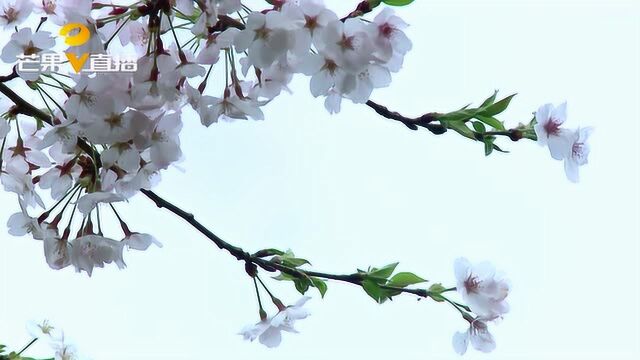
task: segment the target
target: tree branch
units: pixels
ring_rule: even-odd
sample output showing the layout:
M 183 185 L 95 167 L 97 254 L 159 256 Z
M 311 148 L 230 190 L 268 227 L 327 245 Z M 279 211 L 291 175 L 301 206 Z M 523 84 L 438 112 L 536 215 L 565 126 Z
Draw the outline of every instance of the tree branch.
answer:
M 184 220 L 193 227 L 210 240 L 219 248 L 227 251 L 239 261 L 244 261 L 248 264 L 252 264 L 269 272 L 280 271 L 283 273 L 299 278 L 314 277 L 348 283 L 360 286 L 365 278 L 364 274 L 358 273 L 342 275 L 311 271 L 291 267 L 250 254 L 241 248 L 230 244 L 219 237 L 195 219 L 194 215 L 182 209 L 161 197 L 151 190 L 141 189 L 141 192 L 147 197 L 154 202 L 157 207 L 166 209 Z M 420 297 L 427 298 L 431 296 L 430 291 L 423 289 L 412 289 L 389 286 L 380 286 L 385 289 L 400 292 L 413 294 Z
M 440 113 L 427 113 L 415 118 L 411 118 L 404 116 L 397 112 L 390 110 L 386 107 L 370 100 L 365 103 L 380 115 L 388 119 L 399 121 L 412 130 L 418 130 L 418 127 L 423 127 L 430 131 L 436 135 L 444 134 L 447 130 L 447 128 L 439 124 L 432 124 L 432 122 L 437 121 L 437 117 Z

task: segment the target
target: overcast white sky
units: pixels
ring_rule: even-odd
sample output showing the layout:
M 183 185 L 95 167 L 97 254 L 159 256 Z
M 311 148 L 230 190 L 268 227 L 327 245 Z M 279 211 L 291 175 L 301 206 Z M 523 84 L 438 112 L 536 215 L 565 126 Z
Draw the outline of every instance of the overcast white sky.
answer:
M 195 118 L 187 119 L 182 138 L 186 172 L 167 171 L 157 192 L 192 212 L 222 238 L 252 250 L 267 247 L 291 248 L 323 271 L 341 272 L 399 261 L 401 270 L 413 271 L 430 280 L 453 284 L 452 262 L 462 255 L 474 261 L 490 260 L 509 275 L 514 287 L 510 297 L 512 312 L 492 330 L 499 346 L 489 357 L 470 350 L 465 358 L 520 359 L 637 359 L 639 354 L 639 226 L 640 6 L 638 1 L 419 0 L 398 12 L 412 25 L 408 32 L 415 46 L 390 88 L 376 91 L 372 99 L 407 114 L 453 110 L 469 102 L 481 101 L 495 89 L 519 94 L 503 117 L 510 124 L 528 120 L 532 111 L 545 102 L 569 101 L 569 126 L 595 125 L 590 163 L 583 171 L 583 181 L 578 186 L 565 180 L 561 163 L 551 160 L 546 150 L 531 142 L 501 143 L 513 153 L 484 157 L 481 146 L 451 134 L 437 137 L 425 131 L 414 132 L 378 117 L 366 107 L 347 104 L 338 116 L 326 115 L 321 101 L 310 97 L 305 78 L 293 82 L 294 95 L 281 97 L 266 108 L 267 121 L 226 123 L 203 129 Z M 70 270 L 55 272 L 46 267 L 40 242 L 6 235 L 5 220 L 18 208 L 13 196 L 0 191 L 0 340 L 16 348 L 29 340 L 23 326 L 29 319 L 48 318 L 63 327 L 85 353 L 96 360 L 171 359 L 305 359 L 350 358 L 455 359 L 450 336 L 466 325 L 450 307 L 406 296 L 381 306 L 374 303 L 358 287 L 331 283 L 325 300 L 313 293 L 311 317 L 298 323 L 301 334 L 286 334 L 282 346 L 273 350 L 243 341 L 236 333 L 244 325 L 258 320 L 252 285 L 240 265 L 178 219 L 138 195 L 123 211 L 136 230 L 154 233 L 166 246 L 146 253 L 125 253 L 128 269 L 96 271 L 91 279 Z M 299 297 L 290 285 L 269 283 L 284 301 L 293 302 Z M 330 1 L 346 12 L 356 1 Z M 46 347 L 36 347 L 33 354 L 47 355 Z

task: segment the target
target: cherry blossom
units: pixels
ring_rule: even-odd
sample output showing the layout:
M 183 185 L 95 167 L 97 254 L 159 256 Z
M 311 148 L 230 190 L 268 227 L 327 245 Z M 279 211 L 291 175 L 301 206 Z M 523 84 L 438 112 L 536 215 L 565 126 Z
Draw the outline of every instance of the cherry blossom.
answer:
M 303 308 L 304 304 L 311 298 L 305 295 L 293 305 L 284 308 L 274 316 L 263 320 L 253 325 L 246 326 L 240 333 L 245 340 L 253 341 L 258 338 L 260 343 L 270 348 L 276 347 L 280 345 L 282 338 L 281 331 L 297 333 L 294 327 L 295 321 L 303 319 L 309 316 L 309 312 Z
M 588 163 L 588 157 L 590 150 L 590 146 L 588 140 L 593 131 L 591 127 L 577 129 L 569 135 L 569 150 L 564 159 L 564 166 L 567 177 L 571 182 L 579 182 L 579 167 Z
M 456 332 L 453 337 L 452 343 L 455 351 L 460 355 L 464 355 L 467 350 L 469 342 L 476 350 L 487 353 L 491 352 L 495 349 L 496 345 L 495 341 L 492 335 L 488 330 L 487 323 L 480 319 L 476 319 L 471 322 L 469 329 L 465 332 Z
M 26 20 L 29 16 L 33 8 L 33 3 L 29 0 L 5 0 L 0 7 L 0 24 L 4 29 L 11 28 L 20 24 Z
M 95 192 L 84 195 L 80 198 L 77 203 L 77 207 L 80 212 L 84 214 L 90 213 L 98 204 L 103 203 L 111 203 L 123 201 L 126 199 L 123 196 L 118 194 L 105 192 Z
M 55 270 L 60 270 L 70 265 L 72 260 L 71 257 L 72 247 L 70 243 L 67 239 L 62 239 L 54 233 L 48 233 L 43 242 L 45 258 L 48 265 Z
M 509 306 L 505 300 L 508 295 L 510 287 L 508 281 L 496 273 L 495 268 L 489 262 L 483 262 L 473 266 L 466 258 L 458 258 L 455 262 L 454 267 L 457 283 L 457 290 L 473 312 L 484 318 L 496 318 L 508 312 Z
M 91 277 L 94 267 L 102 268 L 106 264 L 115 263 L 121 269 L 126 267 L 122 254 L 124 243 L 101 236 L 97 235 L 85 235 L 74 240 L 71 247 L 71 262 L 75 267 L 77 272 L 85 271 Z
M 537 123 L 534 128 L 538 139 L 538 143 L 542 146 L 548 146 L 552 157 L 557 160 L 563 160 L 568 146 L 568 130 L 561 128 L 562 124 L 566 121 L 567 114 L 566 110 L 567 106 L 566 102 L 556 107 L 551 104 L 546 104 L 540 107 L 536 113 L 536 119 Z
M 0 57 L 5 63 L 12 63 L 16 61 L 18 56 L 23 55 L 38 55 L 50 49 L 55 45 L 55 41 L 50 32 L 40 31 L 33 34 L 30 28 L 24 28 L 12 34 L 10 40 L 2 49 Z M 39 71 L 18 71 L 19 75 L 26 80 L 36 80 L 39 75 Z

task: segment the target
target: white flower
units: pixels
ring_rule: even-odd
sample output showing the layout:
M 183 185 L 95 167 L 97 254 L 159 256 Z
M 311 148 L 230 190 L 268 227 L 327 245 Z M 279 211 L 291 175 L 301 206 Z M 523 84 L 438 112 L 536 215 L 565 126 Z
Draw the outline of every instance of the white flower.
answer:
M 2 48 L 1 59 L 6 63 L 12 63 L 16 61 L 19 55 L 27 55 L 38 54 L 45 50 L 51 49 L 55 45 L 55 41 L 50 32 L 43 31 L 39 31 L 34 34 L 30 28 L 23 28 L 16 32 L 12 33 L 10 41 Z
M 125 237 L 122 241 L 128 247 L 126 248 L 137 250 L 144 251 L 148 249 L 152 243 L 161 248 L 163 245 L 156 238 L 149 234 L 140 233 L 132 232 Z
M 457 283 L 457 290 L 460 294 L 465 302 L 471 309 L 475 313 L 481 317 L 491 319 L 498 317 L 508 312 L 509 308 L 508 304 L 505 300 L 509 292 L 509 284 L 507 280 L 497 275 L 493 265 L 487 262 L 483 262 L 473 266 L 464 258 L 458 258 L 455 262 L 454 266 Z
M 3 155 L 7 170 L 16 174 L 28 174 L 31 170 L 39 168 L 47 168 L 51 166 L 51 162 L 47 155 L 40 151 L 29 147 L 19 138 L 14 147 L 10 147 L 6 149 Z
M 493 351 L 496 346 L 495 340 L 489 331 L 486 322 L 477 319 L 472 321 L 469 328 L 466 332 L 456 332 L 453 337 L 452 343 L 455 351 L 461 355 L 465 355 L 470 341 L 472 345 L 476 350 L 487 353 Z
M 205 0 L 200 2 L 202 8 L 203 6 L 203 11 L 190 31 L 195 35 L 206 35 L 208 32 L 208 28 L 216 25 L 218 20 L 218 0 Z
M 321 30 L 325 28 L 331 22 L 338 20 L 337 15 L 332 11 L 326 8 L 324 4 L 321 0 L 301 0 L 299 6 L 292 1 L 286 2 L 282 9 L 282 13 L 293 20 L 301 19 L 301 27 L 294 31 L 296 47 L 295 53 L 299 54 L 308 52 L 313 40 Z
M 230 48 L 236 35 L 238 34 L 240 30 L 233 28 L 229 28 L 223 32 L 215 35 L 210 35 L 207 39 L 205 48 L 201 50 L 196 58 L 196 62 L 202 64 L 216 64 L 219 60 L 221 50 Z
M 357 73 L 363 70 L 371 61 L 375 59 L 374 55 L 375 49 L 373 42 L 368 33 L 364 23 L 360 19 L 349 18 L 344 23 L 338 20 L 334 21 L 329 24 L 319 32 L 316 42 L 316 46 L 322 55 L 324 54 L 332 59 L 340 66 L 353 73 Z
M 55 341 L 59 340 L 62 335 L 62 333 L 47 320 L 42 320 L 44 321 L 38 322 L 32 321 L 28 322 L 26 326 L 29 334 L 34 338 L 42 338 L 47 337 Z
M 265 319 L 254 325 L 246 326 L 240 333 L 245 340 L 254 341 L 257 337 L 261 343 L 270 348 L 277 347 L 282 341 L 281 331 L 284 331 L 296 333 L 294 326 L 295 321 L 308 317 L 309 312 L 302 307 L 311 297 L 304 296 L 293 305 L 285 308 L 273 317 Z
M 225 95 L 222 99 L 210 96 L 202 96 L 200 103 L 200 107 L 199 112 L 202 124 L 208 126 L 218 121 L 221 117 L 224 119 L 246 119 L 250 117 L 256 120 L 260 120 L 264 119 L 264 115 L 255 102 L 248 98 L 240 98 L 233 92 L 225 91 Z
M 76 159 L 72 158 L 67 161 L 62 161 L 58 163 L 62 164 L 54 167 L 41 176 L 39 184 L 42 189 L 51 189 L 51 195 L 54 200 L 60 200 L 67 192 L 73 186 L 74 182 L 79 176 L 83 168 L 76 164 Z
M 564 159 L 564 166 L 566 175 L 569 180 L 573 182 L 579 182 L 579 167 L 583 165 L 587 164 L 590 147 L 587 142 L 589 137 L 593 131 L 593 128 L 589 127 L 585 128 L 580 128 L 569 135 L 569 150 Z
M 37 205 L 43 208 L 45 208 L 44 202 L 35 190 L 33 183 L 33 177 L 29 174 L 19 174 L 8 172 L 0 173 L 0 181 L 4 187 L 5 191 L 13 192 L 19 195 L 20 199 L 24 202 L 25 206 L 33 206 Z
M 108 149 L 102 152 L 101 156 L 103 167 L 108 169 L 115 165 L 128 173 L 135 173 L 139 170 L 141 161 L 140 154 L 132 145 L 128 143 L 115 143 Z
M 52 127 L 48 127 L 43 137 L 42 141 L 37 144 L 37 149 L 44 149 L 50 147 L 55 144 L 59 144 L 61 147 L 61 151 L 68 154 L 70 153 L 74 153 L 77 145 L 79 129 L 77 123 L 66 122 L 68 123 L 59 124 Z
M 3 0 L 3 3 L 0 7 L 0 24 L 5 30 L 13 27 L 18 25 L 28 18 L 31 13 L 33 6 L 32 2 L 29 0 Z
M 55 41 L 49 32 L 41 31 L 34 33 L 33 34 L 30 28 L 24 28 L 19 31 L 12 34 L 11 39 L 4 47 L 0 56 L 2 60 L 7 63 L 12 63 L 18 60 L 18 56 L 28 56 L 37 55 L 52 48 L 55 44 Z M 36 71 L 23 71 L 18 69 L 18 74 L 22 79 L 32 81 L 37 80 L 40 74 L 40 69 L 36 69 Z
M 35 240 L 43 240 L 47 235 L 53 231 L 53 230 L 47 228 L 46 224 L 38 222 L 38 219 L 30 216 L 26 210 L 22 200 L 19 200 L 21 211 L 10 216 L 7 222 L 8 233 L 14 236 L 23 236 L 30 232 Z
M 154 122 L 150 137 L 150 157 L 153 164 L 161 169 L 165 169 L 171 164 L 179 160 L 183 156 L 180 147 L 179 133 L 182 127 L 180 112 L 167 115 L 159 116 Z
M 55 360 L 76 360 L 79 358 L 75 346 L 64 343 L 64 341 L 60 341 L 62 342 L 57 342 L 52 344 L 53 348 L 56 350 L 55 355 Z
M 122 195 L 114 193 L 100 192 L 94 192 L 85 195 L 80 198 L 77 203 L 77 208 L 82 214 L 86 215 L 90 213 L 99 203 L 107 203 L 120 202 L 126 200 Z
M 368 100 L 374 88 L 379 88 L 388 86 L 391 82 L 391 76 L 388 70 L 382 66 L 374 64 L 370 64 L 355 76 L 355 88 L 346 95 L 355 103 L 366 103 Z
M 71 253 L 72 247 L 66 239 L 62 239 L 56 234 L 53 232 L 44 237 L 44 249 L 45 259 L 50 268 L 57 270 L 63 269 L 71 264 Z
M 91 277 L 94 267 L 98 267 L 103 268 L 105 264 L 114 263 L 121 269 L 126 267 L 123 258 L 123 249 L 124 243 L 110 239 L 97 235 L 85 235 L 74 240 L 71 247 L 71 261 L 77 272 L 85 271 Z
M 293 49 L 295 42 L 294 34 L 286 27 L 291 25 L 291 21 L 285 17 L 278 11 L 271 11 L 266 14 L 258 13 L 251 13 L 248 18 L 246 28 L 236 35 L 234 40 L 236 51 L 240 53 L 247 50 L 251 64 L 259 68 L 265 68 L 270 66 L 279 57 L 285 54 L 289 49 Z
M 539 108 L 535 115 L 536 123 L 534 127 L 537 137 L 537 142 L 542 146 L 548 145 L 552 157 L 557 160 L 562 160 L 565 156 L 566 152 L 569 147 L 568 137 L 569 131 L 560 127 L 566 121 L 567 115 L 567 106 L 566 102 L 556 107 L 551 104 L 545 104 Z
M 47 17 L 48 21 L 52 21 L 55 25 L 63 25 L 65 22 L 65 0 L 36 0 L 35 2 L 36 6 L 35 11 Z
M 391 8 L 386 7 L 376 16 L 374 20 L 369 26 L 373 34 L 375 46 L 377 47 L 376 56 L 382 60 L 389 69 L 395 72 L 399 71 L 402 65 L 405 54 L 412 48 L 412 44 L 402 29 L 406 28 L 407 24 L 400 18 L 396 16 Z

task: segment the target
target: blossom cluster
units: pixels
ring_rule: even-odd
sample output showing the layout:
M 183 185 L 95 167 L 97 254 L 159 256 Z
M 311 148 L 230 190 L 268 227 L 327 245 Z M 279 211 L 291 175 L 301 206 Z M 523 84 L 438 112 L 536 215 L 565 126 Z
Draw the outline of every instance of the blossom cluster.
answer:
M 538 143 L 542 146 L 547 146 L 553 159 L 557 160 L 564 161 L 564 167 L 567 178 L 573 182 L 579 182 L 579 170 L 580 166 L 587 164 L 590 147 L 587 141 L 594 130 L 592 127 L 588 127 L 573 129 L 567 129 L 561 127 L 567 119 L 567 106 L 566 102 L 556 107 L 551 104 L 545 104 L 538 109 L 535 115 L 537 124 L 534 127 L 537 137 Z
M 71 344 L 62 330 L 56 327 L 52 326 L 48 319 L 40 322 L 31 322 L 27 323 L 27 330 L 33 339 L 18 352 L 14 351 L 7 354 L 6 345 L 0 345 L 0 359 L 14 359 L 18 360 L 23 359 L 37 360 L 32 357 L 24 357 L 23 353 L 27 352 L 32 345 L 39 341 L 46 341 L 50 346 L 54 352 L 54 357 L 51 357 L 50 360 L 77 360 L 85 358 L 80 355 L 75 345 Z
M 21 211 L 9 219 L 10 232 L 15 235 L 30 233 L 35 239 L 43 240 L 47 263 L 56 270 L 70 265 L 91 275 L 93 269 L 111 263 L 124 268 L 122 252 L 125 247 L 143 250 L 158 242 L 149 235 L 131 231 L 111 203 L 127 200 L 141 189 L 150 189 L 159 179 L 159 173 L 181 160 L 180 135 L 184 112 L 194 110 L 205 127 L 224 119 L 263 119 L 261 107 L 286 90 L 294 74 L 309 75 L 311 94 L 326 98 L 325 105 L 330 112 L 338 112 L 343 98 L 359 103 L 366 102 L 374 89 L 390 84 L 390 73 L 399 70 L 411 43 L 401 29 L 407 25 L 387 7 L 371 21 L 355 18 L 340 19 L 319 0 L 283 1 L 264 11 L 247 11 L 239 0 L 184 1 L 155 1 L 138 4 L 101 5 L 79 0 L 9 0 L 0 7 L 0 25 L 7 29 L 16 28 L 10 40 L 2 49 L 0 59 L 13 65 L 20 56 L 51 54 L 63 45 L 54 35 L 56 26 L 72 22 L 82 24 L 89 30 L 90 38 L 86 43 L 66 48 L 65 53 L 88 54 L 135 51 L 138 55 L 136 73 L 61 73 L 50 69 L 34 72 L 14 71 L 41 95 L 49 110 L 50 127 L 32 126 L 32 119 L 25 123 L 11 107 L 0 121 L 0 136 L 3 140 L 1 178 L 5 190 L 18 194 Z M 101 227 L 101 207 L 114 214 L 121 225 L 123 236 L 120 241 L 104 234 Z M 220 93 L 209 95 L 209 77 L 214 64 L 225 62 L 224 83 Z M 28 207 L 45 207 L 41 191 L 46 190 L 57 204 L 37 217 L 29 215 Z M 19 27 L 32 13 L 46 17 L 52 24 L 46 22 L 35 30 Z M 226 15 L 246 11 L 240 21 Z
M 455 261 L 454 268 L 457 281 L 456 288 L 464 301 L 476 316 L 475 318 L 466 318 L 471 325 L 466 332 L 457 332 L 453 338 L 453 346 L 455 351 L 461 355 L 466 352 L 469 342 L 477 350 L 484 352 L 492 352 L 496 346 L 495 340 L 488 329 L 488 323 L 501 319 L 509 310 L 509 306 L 506 301 L 510 288 L 509 282 L 503 275 L 496 273 L 495 268 L 488 261 L 473 265 L 466 258 L 460 258 Z

